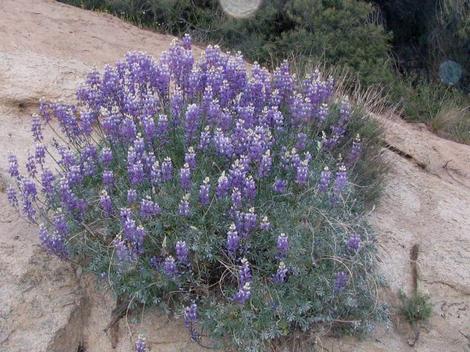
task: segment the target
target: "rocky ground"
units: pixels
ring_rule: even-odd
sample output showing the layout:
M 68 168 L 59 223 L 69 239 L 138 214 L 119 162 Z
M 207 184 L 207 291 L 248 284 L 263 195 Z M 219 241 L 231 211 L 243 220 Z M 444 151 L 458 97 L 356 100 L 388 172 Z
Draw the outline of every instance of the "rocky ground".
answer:
M 328 351 L 470 351 L 470 147 L 440 138 L 432 134 L 423 125 L 411 125 L 391 116 L 376 116 L 385 127 L 385 140 L 389 147 L 381 155 L 391 165 L 384 194 L 379 204 L 370 214 L 371 222 L 379 234 L 381 267 L 389 285 L 383 295 L 394 308 L 398 305 L 397 293 L 400 288 L 410 293 L 413 285 L 412 262 L 409 255 L 412 247 L 418 245 L 417 276 L 419 289 L 430 294 L 433 306 L 433 315 L 429 323 L 422 327 L 417 342 L 413 341 L 414 333 L 405 322 L 395 317 L 390 328 L 381 327 L 369 338 L 363 341 L 352 339 L 322 339 L 318 344 Z M 94 280 L 69 265 L 46 255 L 39 246 L 36 228 L 21 219 L 8 207 L 4 190 L 7 179 L 5 162 L 0 162 L 0 229 L 0 351 L 19 352 L 131 351 L 131 341 L 140 333 L 145 334 L 153 351 L 197 351 L 202 349 L 189 341 L 180 321 L 168 319 L 150 311 L 143 312 L 143 324 L 134 319 L 122 319 L 114 333 L 102 331 L 108 323 L 115 303 L 108 291 L 95 289 Z M 157 56 L 170 45 L 172 37 L 142 30 L 108 15 L 89 12 L 47 0 L 0 0 L 0 160 L 5 160 L 10 151 L 24 158 L 31 143 L 29 134 L 30 116 L 43 96 L 49 99 L 72 98 L 74 89 L 90 68 L 114 62 L 130 50 L 142 50 Z

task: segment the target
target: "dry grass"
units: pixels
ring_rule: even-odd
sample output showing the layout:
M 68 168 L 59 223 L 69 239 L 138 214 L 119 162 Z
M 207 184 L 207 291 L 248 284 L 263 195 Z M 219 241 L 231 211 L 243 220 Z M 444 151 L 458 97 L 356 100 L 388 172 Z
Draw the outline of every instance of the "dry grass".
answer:
M 470 144 L 470 106 L 462 108 L 446 105 L 444 105 L 437 114 L 430 122 L 430 126 L 433 132 L 445 138 L 450 138 L 458 142 L 463 143 Z

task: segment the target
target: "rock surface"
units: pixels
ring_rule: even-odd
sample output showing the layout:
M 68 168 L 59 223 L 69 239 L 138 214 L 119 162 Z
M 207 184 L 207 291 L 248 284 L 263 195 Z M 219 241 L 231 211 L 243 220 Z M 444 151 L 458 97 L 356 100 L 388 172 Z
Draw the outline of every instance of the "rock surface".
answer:
M 324 339 L 317 344 L 329 351 L 470 351 L 470 147 L 439 138 L 420 125 L 411 125 L 393 117 L 377 116 L 385 127 L 385 139 L 389 147 L 383 151 L 383 156 L 390 164 L 384 195 L 370 218 L 379 235 L 381 268 L 389 284 L 384 295 L 392 306 L 397 306 L 397 293 L 400 288 L 409 293 L 413 285 L 410 251 L 415 244 L 419 246 L 417 263 L 419 290 L 431 294 L 433 315 L 429 323 L 421 329 L 419 338 L 412 348 L 409 344 L 411 331 L 405 322 L 395 317 L 391 329 L 378 329 L 373 336 L 363 341 L 352 339 Z M 47 0 L 0 0 L 0 160 L 4 160 L 10 150 L 24 160 L 31 142 L 29 134 L 30 115 L 37 107 L 39 97 L 73 99 L 74 88 L 91 68 L 114 62 L 130 50 L 142 50 L 157 56 L 170 45 L 173 37 L 142 30 L 109 15 L 94 13 Z M 76 275 L 77 269 L 45 254 L 39 247 L 36 227 L 27 223 L 7 206 L 6 196 L 1 192 L 0 201 L 0 350 L 8 352 L 75 352 L 81 346 L 90 352 L 113 352 L 110 334 L 103 331 L 109 321 L 115 304 L 109 291 L 96 289 L 92 277 Z M 117 352 L 132 351 L 132 342 L 140 332 L 145 335 L 153 351 L 198 351 L 203 349 L 189 341 L 180 321 L 168 319 L 150 311 L 145 311 L 141 323 L 135 319 L 123 319 L 119 322 Z M 0 165 L 2 190 L 8 181 L 4 161 Z

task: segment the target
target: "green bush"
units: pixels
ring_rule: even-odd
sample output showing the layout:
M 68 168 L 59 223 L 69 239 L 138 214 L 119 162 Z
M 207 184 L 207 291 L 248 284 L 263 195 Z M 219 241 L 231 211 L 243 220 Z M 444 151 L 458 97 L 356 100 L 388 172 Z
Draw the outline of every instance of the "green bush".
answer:
M 285 58 L 294 58 L 300 60 L 312 60 L 332 65 L 350 68 L 357 72 L 361 82 L 367 85 L 385 83 L 392 79 L 393 72 L 388 60 L 388 55 L 390 35 L 386 33 L 381 25 L 375 21 L 375 10 L 373 6 L 363 1 L 351 0 L 321 0 L 312 2 L 308 0 L 266 0 L 253 17 L 242 19 L 230 17 L 223 12 L 217 1 L 202 1 L 195 3 L 189 0 L 135 0 L 65 0 L 70 3 L 88 8 L 105 10 L 132 20 L 138 23 L 179 35 L 190 33 L 196 40 L 215 42 L 230 50 L 240 50 L 248 60 L 276 66 Z
M 400 292 L 399 296 L 402 304 L 401 311 L 402 314 L 410 324 L 415 324 L 419 322 L 423 322 L 428 320 L 432 314 L 432 305 L 430 301 L 430 297 L 419 292 L 413 293 L 409 298 L 404 292 Z

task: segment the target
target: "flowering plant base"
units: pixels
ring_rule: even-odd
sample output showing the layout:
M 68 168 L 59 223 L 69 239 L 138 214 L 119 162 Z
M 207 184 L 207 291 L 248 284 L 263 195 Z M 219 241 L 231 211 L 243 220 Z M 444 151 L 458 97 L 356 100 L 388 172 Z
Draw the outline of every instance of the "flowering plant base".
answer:
M 33 118 L 32 130 L 36 145 L 26 163 L 26 172 L 21 174 L 15 155 L 9 157 L 9 171 L 16 184 L 8 188 L 9 201 L 32 221 L 38 223 L 41 242 L 47 250 L 65 260 L 82 261 L 121 297 L 127 297 L 132 304 L 154 305 L 182 314 L 191 338 L 197 342 L 206 335 L 215 343 L 230 343 L 241 350 L 262 351 L 270 342 L 298 330 L 307 331 L 320 325 L 355 333 L 366 332 L 382 311 L 376 301 L 375 249 L 373 236 L 362 219 L 364 193 L 370 180 L 360 174 L 368 167 L 369 146 L 356 133 L 371 135 L 368 120 L 345 99 L 335 96 L 333 79 L 324 80 L 318 71 L 300 80 L 290 73 L 286 62 L 272 73 L 255 64 L 248 70 L 242 57 L 221 52 L 218 47 L 209 46 L 198 61 L 193 56 L 190 37 L 184 36 L 156 61 L 143 53 L 129 53 L 124 60 L 99 72 L 92 72 L 78 90 L 76 105 L 41 101 L 38 115 Z M 42 131 L 54 118 L 58 120 L 60 131 L 51 145 L 44 145 Z

